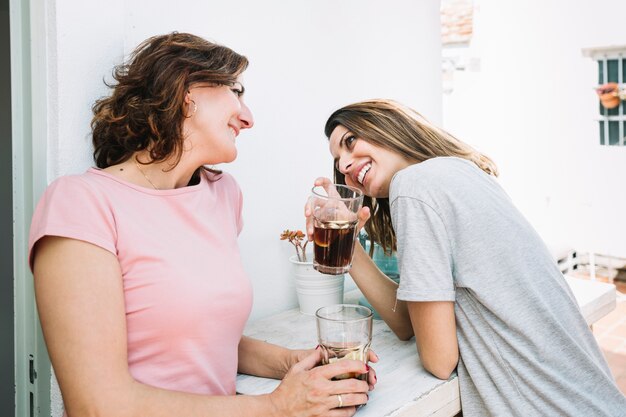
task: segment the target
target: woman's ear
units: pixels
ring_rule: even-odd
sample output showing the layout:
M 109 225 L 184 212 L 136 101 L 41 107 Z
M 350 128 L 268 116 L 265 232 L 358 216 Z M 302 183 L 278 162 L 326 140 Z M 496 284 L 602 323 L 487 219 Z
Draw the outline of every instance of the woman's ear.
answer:
M 187 119 L 193 117 L 197 111 L 197 106 L 195 102 L 192 98 L 191 96 L 191 92 L 188 90 L 185 96 L 184 101 L 184 102 L 187 107 L 186 112 L 188 114 L 183 114 L 183 116 Z

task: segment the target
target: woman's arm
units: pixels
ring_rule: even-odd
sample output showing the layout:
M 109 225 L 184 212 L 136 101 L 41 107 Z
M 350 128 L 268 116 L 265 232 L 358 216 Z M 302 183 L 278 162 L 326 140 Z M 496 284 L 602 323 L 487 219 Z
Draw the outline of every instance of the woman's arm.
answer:
M 397 336 L 400 340 L 409 340 L 413 335 L 413 329 L 407 308 L 407 302 L 396 300 L 396 292 L 399 285 L 382 273 L 360 244 L 356 243 L 354 253 L 352 267 L 350 271 L 351 276 L 363 294 L 385 322 Z
M 292 366 L 313 352 L 310 350 L 292 350 L 245 336 L 243 336 L 239 344 L 239 355 L 238 370 L 240 373 L 275 379 L 282 379 Z
M 415 334 L 417 348 L 421 362 L 425 369 L 440 379 L 448 379 L 458 362 L 458 344 L 456 336 L 456 326 L 453 302 L 411 302 L 399 301 L 395 302 L 398 285 L 381 272 L 358 242 L 354 250 L 353 264 L 350 273 L 358 287 L 381 317 L 401 340 L 408 340 Z
M 351 393 L 343 396 L 346 405 L 366 403 L 367 382 L 359 381 L 329 381 L 332 375 L 348 372 L 365 372 L 365 365 L 356 361 L 342 361 L 323 367 L 313 368 L 321 358 L 311 355 L 296 365 L 276 391 L 268 395 L 250 396 L 205 396 L 165 390 L 142 384 L 133 379 L 128 370 L 125 314 L 122 277 L 118 262 L 113 254 L 97 246 L 78 240 L 56 237 L 45 237 L 37 243 L 34 264 L 35 286 L 38 309 L 47 346 L 63 396 L 67 413 L 71 416 L 107 416 L 124 417 L 147 416 L 257 416 L 322 415 L 338 405 L 334 391 Z M 289 398 L 303 399 L 300 403 L 290 404 Z
M 448 379 L 457 365 L 459 356 L 454 307 L 454 302 L 407 302 L 408 309 L 416 339 L 417 348 L 421 362 L 425 369 L 440 379 Z
M 158 416 L 233 415 L 251 415 L 246 410 L 263 410 L 271 415 L 272 406 L 266 397 L 227 398 L 209 397 L 168 391 L 137 383 L 128 371 L 125 313 L 122 280 L 118 262 L 114 255 L 103 249 L 82 241 L 56 237 L 46 237 L 37 243 L 34 266 L 35 286 L 38 309 L 48 349 L 63 396 L 66 409 L 69 415 L 86 416 L 138 416 L 143 415 Z
M 409 340 L 413 335 L 413 331 L 405 302 L 396 299 L 397 284 L 380 271 L 376 265 L 366 253 L 360 244 L 355 244 L 351 268 L 349 273 L 365 297 L 400 340 Z M 313 242 L 314 226 L 313 216 L 309 200 L 304 206 L 304 213 L 306 220 L 306 228 L 308 240 Z M 361 230 L 370 217 L 370 207 L 362 207 L 358 213 L 358 223 L 356 227 L 356 234 Z M 329 178 L 319 177 L 314 181 L 314 186 L 323 186 L 328 190 L 332 182 Z

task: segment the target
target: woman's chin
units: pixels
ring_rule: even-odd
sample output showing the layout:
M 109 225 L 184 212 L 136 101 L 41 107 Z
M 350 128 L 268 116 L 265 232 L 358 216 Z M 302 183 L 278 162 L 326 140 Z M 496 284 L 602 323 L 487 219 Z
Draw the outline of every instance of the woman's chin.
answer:
M 388 198 L 389 196 L 388 188 L 381 187 L 377 187 L 374 185 L 375 186 L 371 186 L 365 187 L 365 189 L 364 194 L 370 197 L 375 198 Z
M 238 153 L 236 149 L 234 151 L 223 156 L 221 164 L 222 163 L 229 163 L 235 161 L 237 157 Z

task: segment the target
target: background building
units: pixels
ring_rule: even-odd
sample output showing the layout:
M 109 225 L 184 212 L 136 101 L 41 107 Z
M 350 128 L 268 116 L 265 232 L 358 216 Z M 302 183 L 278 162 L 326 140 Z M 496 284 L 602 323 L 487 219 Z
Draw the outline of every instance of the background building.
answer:
M 625 125 L 625 104 L 608 112 L 600 108 L 595 88 L 606 81 L 626 83 L 626 36 L 622 17 L 626 12 L 626 3 L 616 0 L 606 0 L 590 3 L 574 3 L 563 0 L 544 2 L 536 0 L 509 2 L 489 0 L 460 1 L 444 0 L 442 4 L 442 21 L 448 23 L 444 29 L 443 62 L 444 84 L 443 109 L 444 126 L 451 132 L 494 158 L 501 170 L 501 182 L 516 204 L 553 248 L 567 248 L 626 258 L 626 195 L 623 183 L 626 173 Z

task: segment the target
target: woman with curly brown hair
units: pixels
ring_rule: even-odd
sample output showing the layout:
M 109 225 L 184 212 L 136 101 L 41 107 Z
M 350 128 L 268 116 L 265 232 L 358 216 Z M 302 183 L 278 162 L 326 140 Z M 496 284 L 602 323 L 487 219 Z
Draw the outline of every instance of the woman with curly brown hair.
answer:
M 46 342 L 69 416 L 346 416 L 354 414 L 356 405 L 364 404 L 376 378 L 372 371 L 369 383 L 357 380 L 331 381 L 334 376 L 348 372 L 367 373 L 369 368 L 359 361 L 343 361 L 320 367 L 320 350 L 290 350 L 242 336 L 252 305 L 252 288 L 242 266 L 237 240 L 241 227 L 242 194 L 232 176 L 204 166 L 233 161 L 237 155 L 235 141 L 241 131 L 253 127 L 253 116 L 245 103 L 241 75 L 248 63 L 246 58 L 225 47 L 190 34 L 174 33 L 148 39 L 137 48 L 127 63 L 116 68 L 111 95 L 96 101 L 92 123 L 95 167 L 84 174 L 57 178 L 46 190 L 33 217 L 30 240 L 30 262 L 34 272 L 37 303 Z M 273 393 L 257 396 L 235 395 L 236 372 L 284 379 Z

